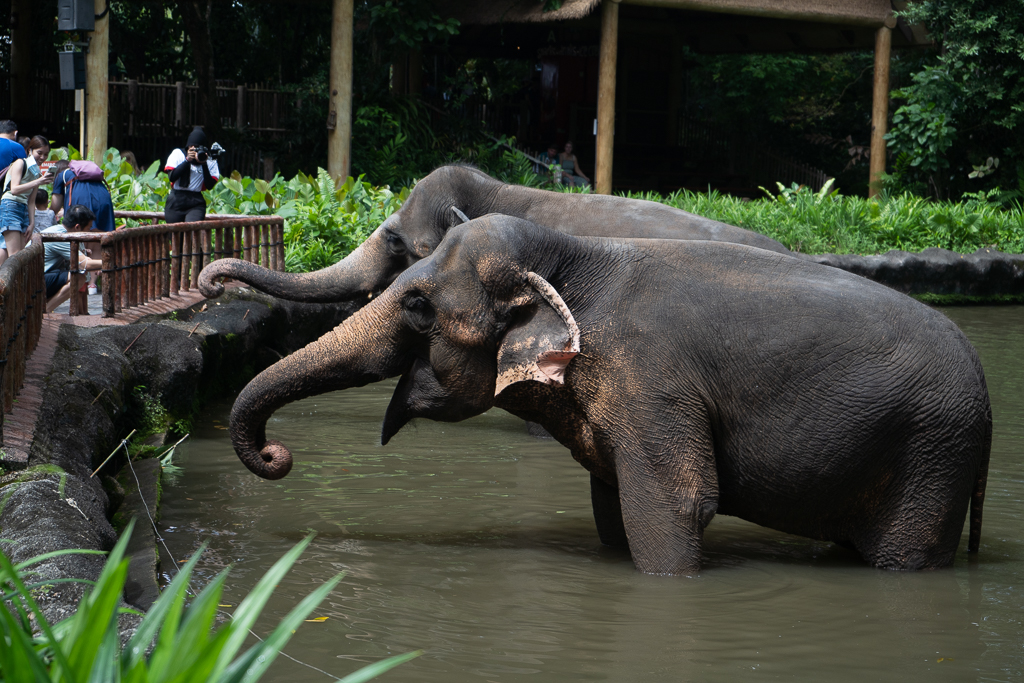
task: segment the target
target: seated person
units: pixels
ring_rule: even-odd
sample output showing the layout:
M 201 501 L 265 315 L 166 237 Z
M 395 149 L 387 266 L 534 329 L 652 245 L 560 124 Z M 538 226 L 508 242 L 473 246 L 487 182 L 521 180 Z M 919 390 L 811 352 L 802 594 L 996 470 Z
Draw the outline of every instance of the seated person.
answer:
M 536 170 L 537 173 L 543 175 L 552 175 L 553 182 L 561 182 L 561 174 L 559 170 L 552 171 L 550 167 L 553 165 L 560 165 L 557 151 L 557 147 L 554 143 L 548 146 L 546 152 L 540 154 L 538 158 L 543 165 Z
M 72 295 L 70 280 L 71 242 L 44 242 L 44 273 L 47 300 L 46 313 L 52 312 Z M 95 216 L 91 210 L 81 205 L 74 205 L 66 211 L 62 225 L 58 224 L 44 230 L 42 234 L 48 234 L 74 232 L 88 232 L 93 231 Z M 79 259 L 79 268 L 90 271 L 96 271 L 102 269 L 102 262 L 82 254 Z M 88 314 L 88 300 L 84 286 L 79 293 L 80 310 Z
M 41 232 L 53 226 L 56 220 L 54 213 L 48 206 L 49 200 L 49 196 L 46 190 L 42 188 L 38 188 L 36 193 L 35 206 L 35 230 Z
M 588 187 L 590 184 L 590 180 L 582 171 L 578 163 L 577 157 L 573 153 L 573 146 L 571 141 L 567 141 L 564 147 L 563 153 L 559 154 L 559 159 L 562 169 L 562 182 L 567 185 L 578 187 Z

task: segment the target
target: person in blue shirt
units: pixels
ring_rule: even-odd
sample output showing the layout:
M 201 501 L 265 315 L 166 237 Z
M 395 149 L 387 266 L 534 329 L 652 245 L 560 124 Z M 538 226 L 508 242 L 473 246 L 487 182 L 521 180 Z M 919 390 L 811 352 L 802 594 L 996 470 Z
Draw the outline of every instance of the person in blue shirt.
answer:
M 2 120 L 0 123 L 0 171 L 9 167 L 14 161 L 25 157 L 25 151 L 23 146 L 17 142 L 17 126 L 14 121 L 8 120 Z
M 73 205 L 82 205 L 90 209 L 95 215 L 95 231 L 109 232 L 115 230 L 114 217 L 114 209 L 110 193 L 105 184 L 99 181 L 86 181 L 77 179 L 66 160 L 57 161 L 52 170 L 54 175 L 51 204 L 51 209 L 58 214 L 62 208 L 65 212 Z M 70 183 L 70 194 L 66 191 Z
M 91 210 L 95 216 L 93 229 L 98 232 L 110 232 L 115 229 L 114 208 L 109 190 L 103 181 L 87 181 L 76 177 L 74 172 L 69 167 L 69 161 L 61 160 L 56 163 L 52 170 L 54 174 L 52 193 L 51 208 L 55 213 L 62 209 L 66 213 L 72 205 L 81 205 Z M 97 294 L 98 271 L 93 271 L 90 275 L 89 294 Z M 87 243 L 87 248 L 94 252 L 99 249 L 99 242 Z

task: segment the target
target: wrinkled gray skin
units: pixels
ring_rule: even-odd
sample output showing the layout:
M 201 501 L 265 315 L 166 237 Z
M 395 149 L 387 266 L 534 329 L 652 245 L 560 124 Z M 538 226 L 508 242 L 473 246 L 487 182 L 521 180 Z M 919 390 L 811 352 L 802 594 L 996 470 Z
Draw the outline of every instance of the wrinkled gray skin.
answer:
M 973 346 L 948 318 L 902 294 L 843 271 L 758 249 L 714 242 L 578 239 L 505 216 L 488 216 L 453 229 L 435 252 L 403 273 L 393 285 L 333 331 L 258 375 L 239 395 L 231 416 L 231 439 L 241 460 L 257 475 L 279 479 L 292 467 L 286 446 L 266 439 L 265 426 L 272 413 L 289 401 L 402 375 L 383 422 L 383 444 L 414 416 L 456 422 L 496 406 L 546 427 L 591 474 L 594 513 L 602 542 L 627 545 L 639 570 L 655 574 L 687 574 L 699 570 L 703 530 L 717 512 L 773 528 L 854 548 L 872 566 L 895 569 L 933 568 L 952 564 L 970 504 L 970 551 L 977 551 L 991 438 L 991 411 L 983 372 Z M 574 352 L 572 326 L 579 325 L 578 354 Z
M 471 219 L 494 212 L 522 218 L 571 235 L 724 241 L 749 245 L 781 253 L 790 253 L 782 244 L 768 237 L 654 202 L 601 195 L 566 194 L 505 184 L 469 166 L 444 166 L 421 180 L 401 207 L 345 259 L 323 270 L 302 274 L 279 273 L 238 259 L 220 259 L 204 268 L 199 277 L 199 288 L 206 297 L 216 297 L 223 293 L 222 277 L 231 277 L 276 297 L 303 302 L 335 302 L 351 300 L 386 288 L 404 269 L 433 252 L 451 227 L 463 222 L 452 206 Z

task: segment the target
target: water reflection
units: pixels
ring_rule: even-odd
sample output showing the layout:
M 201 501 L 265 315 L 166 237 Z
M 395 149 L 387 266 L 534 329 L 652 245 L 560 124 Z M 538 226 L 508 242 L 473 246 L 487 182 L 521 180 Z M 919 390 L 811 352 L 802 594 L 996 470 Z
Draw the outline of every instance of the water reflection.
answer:
M 519 421 L 497 410 L 455 425 L 416 421 L 385 447 L 378 446 L 379 425 L 393 386 L 392 382 L 294 403 L 276 414 L 267 431 L 291 446 L 296 466 L 287 479 L 267 483 L 248 473 L 235 458 L 225 432 L 228 404 L 212 410 L 181 459 L 183 474 L 164 488 L 163 522 L 172 551 L 180 561 L 204 539 L 211 545 L 198 570 L 203 581 L 230 563 L 236 567 L 226 587 L 225 604 L 235 604 L 275 559 L 312 528 L 318 539 L 275 594 L 259 629 L 265 630 L 334 571 L 349 572 L 338 589 L 315 614 L 328 620 L 304 625 L 286 651 L 339 677 L 377 658 L 421 647 L 427 654 L 388 676 L 395 681 L 731 681 L 757 677 L 802 680 L 1018 680 L 1024 671 L 1023 598 L 1018 590 L 1024 562 L 1020 527 L 1024 476 L 1019 454 L 1024 443 L 1024 307 L 947 309 L 980 350 L 993 400 L 995 431 L 981 553 L 972 561 L 962 549 L 953 570 L 901 574 L 866 568 L 854 554 L 833 545 L 792 536 L 718 516 L 706 534 L 707 568 L 694 579 L 648 577 L 636 572 L 627 554 L 601 547 L 591 519 L 588 476 L 558 443 L 528 437 Z M 319 681 L 323 675 L 279 659 L 267 680 Z

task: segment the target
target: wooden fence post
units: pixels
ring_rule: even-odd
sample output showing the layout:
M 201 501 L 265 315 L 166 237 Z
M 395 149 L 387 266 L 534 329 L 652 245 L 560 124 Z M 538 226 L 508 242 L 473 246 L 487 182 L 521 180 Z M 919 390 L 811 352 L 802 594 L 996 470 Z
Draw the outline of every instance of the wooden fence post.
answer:
M 103 317 L 115 317 L 115 300 L 118 277 L 116 254 L 116 244 L 105 240 L 101 240 L 102 256 L 103 292 L 102 296 L 103 306 Z
M 136 110 L 138 102 L 139 86 L 138 80 L 134 79 L 129 79 L 128 84 L 128 104 L 129 112 L 128 135 L 133 137 L 136 133 Z
M 184 98 L 185 86 L 184 81 L 176 81 L 175 86 L 175 128 L 179 129 L 183 127 L 184 123 Z
M 238 85 L 237 90 L 236 115 L 236 128 L 241 131 L 245 129 L 245 113 L 246 85 Z
M 79 302 L 79 290 L 83 282 L 83 278 L 79 271 L 79 254 L 77 242 L 71 242 L 70 257 L 70 273 L 71 295 L 69 307 L 71 316 L 77 316 L 81 314 Z

